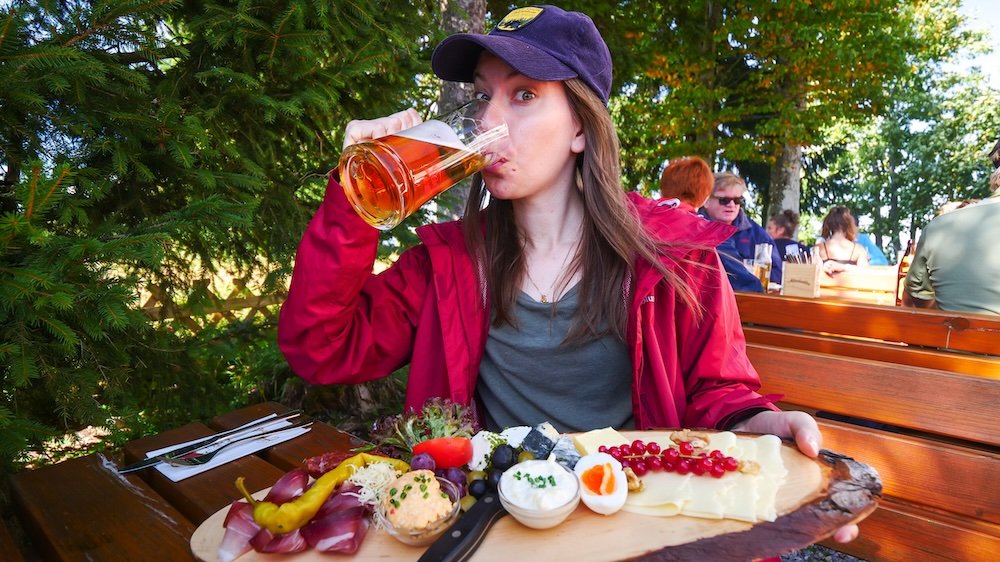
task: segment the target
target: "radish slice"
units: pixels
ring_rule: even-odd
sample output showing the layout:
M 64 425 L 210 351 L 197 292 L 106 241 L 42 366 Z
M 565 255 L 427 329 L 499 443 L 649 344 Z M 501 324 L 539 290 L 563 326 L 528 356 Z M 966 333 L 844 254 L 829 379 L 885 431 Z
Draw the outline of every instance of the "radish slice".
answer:
M 339 552 L 349 554 L 356 552 L 364 538 L 369 527 L 368 510 L 360 505 L 351 508 L 338 511 L 322 518 L 315 518 L 302 529 L 302 534 L 309 545 L 319 551 L 326 552 Z
M 286 533 L 275 535 L 265 528 L 261 528 L 257 533 L 250 541 L 251 546 L 258 552 L 265 553 L 294 553 L 304 551 L 308 546 L 299 529 Z
M 233 502 L 227 515 L 224 524 L 226 530 L 218 551 L 218 556 L 222 562 L 230 562 L 251 549 L 250 541 L 258 532 L 261 528 L 253 521 L 252 507 L 241 499 Z
M 335 493 L 330 495 L 313 518 L 314 520 L 323 518 L 333 513 L 356 507 L 362 506 L 357 493 L 361 487 L 348 483 L 344 483 L 339 487 Z
M 305 469 L 299 468 L 290 471 L 282 476 L 271 488 L 264 500 L 279 505 L 292 500 L 303 494 L 310 487 L 309 474 Z

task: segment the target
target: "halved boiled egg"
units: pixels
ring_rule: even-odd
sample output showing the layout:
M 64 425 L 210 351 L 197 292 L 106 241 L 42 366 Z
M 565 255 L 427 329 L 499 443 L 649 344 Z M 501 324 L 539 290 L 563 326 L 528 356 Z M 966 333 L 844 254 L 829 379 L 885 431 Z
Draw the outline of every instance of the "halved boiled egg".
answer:
M 623 507 L 626 501 L 628 492 L 626 477 L 621 463 L 606 453 L 593 453 L 584 456 L 576 463 L 574 470 L 581 483 L 581 499 L 588 508 L 597 513 L 608 515 L 615 513 Z

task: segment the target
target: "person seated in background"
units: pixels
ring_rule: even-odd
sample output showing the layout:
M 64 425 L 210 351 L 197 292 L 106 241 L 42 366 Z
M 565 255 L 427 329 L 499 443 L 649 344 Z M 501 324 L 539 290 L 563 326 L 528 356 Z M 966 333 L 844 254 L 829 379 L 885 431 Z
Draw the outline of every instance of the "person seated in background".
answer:
M 933 218 L 924 229 L 918 241 L 912 263 L 904 283 L 905 288 L 902 302 L 904 306 L 1000 315 L 1000 253 L 997 249 L 997 242 L 1000 238 L 1000 167 L 996 167 L 990 178 L 991 196 L 978 202 Z M 994 161 L 994 166 L 1000 166 L 1000 161 Z
M 734 226 L 738 229 L 732 236 L 717 247 L 720 254 L 723 258 L 723 264 L 733 282 L 736 267 L 743 267 L 743 260 L 754 260 L 756 244 L 771 244 L 771 260 L 772 264 L 769 280 L 774 283 L 780 283 L 782 278 L 782 261 L 774 241 L 761 226 L 749 218 L 742 209 L 746 184 L 742 178 L 730 172 L 715 173 L 713 191 L 700 212 L 706 218 Z M 735 290 L 744 290 L 733 285 Z
M 705 161 L 697 157 L 682 157 L 669 162 L 662 172 L 660 179 L 660 195 L 665 202 L 675 198 L 678 202 L 677 208 L 691 212 L 696 212 L 706 201 L 712 193 L 713 185 L 713 175 L 711 169 Z
M 702 207 L 712 192 L 714 179 L 711 169 L 705 161 L 697 157 L 684 157 L 671 161 L 660 176 L 660 196 L 666 202 L 676 201 L 675 208 L 694 214 L 698 208 Z M 740 262 L 730 259 L 720 253 L 723 258 L 723 264 L 733 289 L 740 291 L 763 292 L 763 287 L 759 279 Z
M 859 233 L 855 241 L 864 248 L 867 253 L 869 265 L 878 266 L 888 265 L 888 260 L 881 248 L 874 242 L 869 234 L 865 233 Z
M 797 241 L 794 237 L 800 222 L 800 218 L 799 213 L 791 209 L 786 209 L 780 213 L 774 215 L 768 220 L 766 230 L 769 235 L 773 238 L 779 255 L 783 258 L 789 254 L 788 248 L 792 248 L 790 254 L 798 254 L 809 255 L 810 251 L 809 248 Z
M 823 265 L 824 272 L 830 276 L 858 265 L 863 266 L 868 265 L 868 255 L 864 248 L 856 242 L 858 231 L 857 224 L 849 209 L 843 206 L 834 206 L 824 218 L 821 229 L 822 241 L 817 243 L 815 250 Z

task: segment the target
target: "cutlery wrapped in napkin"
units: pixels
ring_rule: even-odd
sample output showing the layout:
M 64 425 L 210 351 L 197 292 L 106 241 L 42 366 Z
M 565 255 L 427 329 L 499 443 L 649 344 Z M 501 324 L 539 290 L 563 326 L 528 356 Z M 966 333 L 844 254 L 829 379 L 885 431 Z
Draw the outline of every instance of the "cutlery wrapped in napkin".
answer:
M 216 454 L 208 463 L 194 466 L 175 466 L 164 463 L 157 464 L 155 468 L 172 481 L 177 482 L 264 449 L 299 436 L 309 431 L 310 427 L 295 424 L 287 419 L 276 419 L 271 423 L 257 424 L 271 418 L 279 418 L 275 413 L 264 417 L 245 424 L 246 427 L 254 426 L 252 430 L 248 429 L 246 435 L 251 435 L 251 432 L 263 434 L 227 446 Z M 197 439 L 146 452 L 147 458 L 166 454 L 201 440 Z M 231 436 L 239 440 L 241 433 L 237 432 Z M 206 445 L 205 450 L 212 450 L 213 445 Z M 275 431 L 285 427 L 289 429 L 282 431 Z

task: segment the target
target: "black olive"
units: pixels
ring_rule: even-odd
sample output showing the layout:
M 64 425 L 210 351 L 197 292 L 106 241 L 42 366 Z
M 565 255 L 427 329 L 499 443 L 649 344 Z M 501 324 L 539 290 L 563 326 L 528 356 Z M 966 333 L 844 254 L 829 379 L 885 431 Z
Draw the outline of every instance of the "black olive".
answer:
M 488 490 L 489 486 L 486 480 L 481 479 L 469 482 L 468 487 L 468 494 L 478 499 L 484 495 Z
M 497 489 L 502 475 L 503 474 L 503 470 L 494 467 L 494 468 L 490 470 L 487 476 L 486 482 L 488 483 L 490 489 L 495 490 Z
M 504 471 L 514 465 L 517 461 L 517 455 L 513 447 L 508 444 L 501 444 L 495 448 L 492 455 L 491 462 L 493 467 Z

